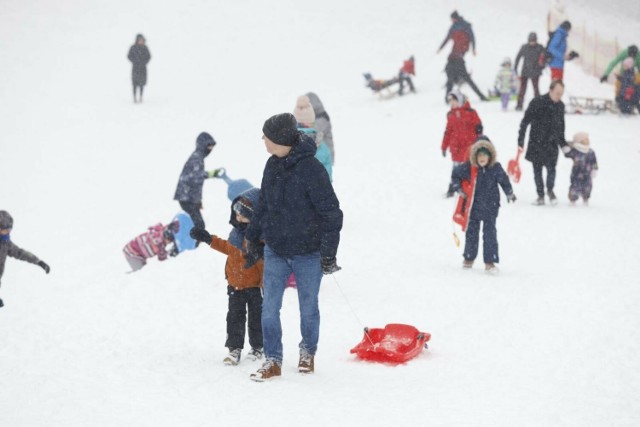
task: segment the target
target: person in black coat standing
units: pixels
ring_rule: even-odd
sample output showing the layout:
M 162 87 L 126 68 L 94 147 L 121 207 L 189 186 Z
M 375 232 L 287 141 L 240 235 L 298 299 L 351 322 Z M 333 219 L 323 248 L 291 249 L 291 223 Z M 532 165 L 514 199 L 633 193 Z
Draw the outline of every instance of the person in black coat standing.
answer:
M 144 87 L 147 81 L 147 71 L 146 66 L 151 58 L 150 52 L 146 45 L 146 40 L 142 34 L 137 34 L 135 44 L 130 47 L 128 55 L 128 59 L 133 63 L 132 72 L 132 81 L 133 87 L 134 103 L 142 102 L 143 92 Z M 137 87 L 140 93 L 139 98 L 137 98 Z
M 261 368 L 249 378 L 255 381 L 263 381 L 280 376 L 283 357 L 282 330 L 280 314 L 286 282 L 291 273 L 295 273 L 300 311 L 300 326 L 302 338 L 299 347 L 298 371 L 302 373 L 314 373 L 314 357 L 318 346 L 320 319 L 318 300 L 321 279 L 324 274 L 331 274 L 339 270 L 336 259 L 343 219 L 343 214 L 326 170 L 315 156 L 316 146 L 312 138 L 298 131 L 296 118 L 287 112 L 273 116 L 266 121 L 263 127 L 263 137 L 268 154 L 273 154 L 268 160 L 264 169 L 259 200 L 255 208 L 253 219 L 246 232 L 247 267 L 264 255 L 264 289 L 262 311 L 262 321 L 265 362 Z M 264 247 L 259 243 L 264 235 Z
M 547 169 L 547 179 L 546 186 L 549 199 L 551 204 L 557 204 L 557 199 L 553 191 L 555 182 L 556 168 L 558 157 L 558 148 L 567 145 L 565 139 L 565 124 L 564 120 L 565 108 L 564 104 L 561 100 L 564 92 L 564 84 L 559 79 L 551 83 L 549 93 L 533 99 L 526 110 L 519 129 L 518 144 L 520 152 L 524 149 L 525 137 L 527 127 L 531 125 L 528 144 L 525 159 L 533 163 L 534 177 L 538 198 L 534 204 L 539 205 L 544 205 L 544 182 L 542 174 L 543 167 Z
M 516 110 L 520 112 L 523 108 L 524 97 L 527 87 L 527 81 L 531 79 L 535 97 L 540 96 L 538 84 L 539 78 L 545 65 L 545 48 L 537 42 L 537 33 L 531 32 L 528 37 L 528 42 L 521 47 L 516 57 L 514 69 L 517 71 L 520 60 L 523 59 L 523 63 L 522 70 L 520 74 L 520 88 L 518 96 Z

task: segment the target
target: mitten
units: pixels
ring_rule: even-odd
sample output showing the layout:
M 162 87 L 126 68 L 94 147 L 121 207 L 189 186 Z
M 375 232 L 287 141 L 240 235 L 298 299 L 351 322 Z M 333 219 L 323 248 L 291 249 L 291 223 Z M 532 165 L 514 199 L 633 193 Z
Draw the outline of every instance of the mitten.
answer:
M 190 234 L 191 238 L 197 241 L 206 243 L 210 245 L 212 240 L 211 234 L 204 229 L 195 227 L 190 230 Z
M 337 264 L 336 257 L 321 257 L 321 263 L 322 271 L 324 275 L 332 274 L 340 270 L 342 269 Z
M 446 157 L 447 150 L 445 149 L 443 149 L 442 152 L 442 156 L 445 157 Z
M 245 263 L 244 268 L 247 269 L 251 267 L 256 264 L 259 260 L 263 258 L 264 254 L 264 243 L 260 242 L 253 242 L 246 240 L 246 246 Z
M 513 202 L 515 202 L 517 199 L 514 193 L 511 193 L 511 194 L 507 196 L 507 199 L 508 203 Z
M 179 250 L 177 246 L 177 245 L 173 244 L 169 252 L 169 256 L 171 257 L 175 257 L 179 254 Z
M 39 266 L 47 273 L 45 274 L 49 274 L 50 270 L 50 268 L 44 261 L 40 261 L 36 264 Z
M 600 79 L 600 82 L 603 83 L 607 81 L 608 80 L 608 76 L 607 75 L 603 75 Z
M 578 52 L 572 50 L 569 54 L 568 56 L 568 60 L 572 60 L 579 57 L 579 53 L 576 53 Z
M 596 171 L 595 169 L 591 171 L 590 175 L 592 179 L 596 178 L 597 174 L 597 169 Z

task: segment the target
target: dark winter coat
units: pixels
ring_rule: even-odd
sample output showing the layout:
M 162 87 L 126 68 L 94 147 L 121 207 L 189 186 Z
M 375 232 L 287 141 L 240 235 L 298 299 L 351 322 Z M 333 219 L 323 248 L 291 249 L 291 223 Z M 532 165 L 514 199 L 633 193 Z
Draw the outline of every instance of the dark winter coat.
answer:
M 549 43 L 547 50 L 552 56 L 549 66 L 552 68 L 564 69 L 565 58 L 567 50 L 567 42 L 568 32 L 561 25 L 553 34 Z
M 537 43 L 532 45 L 528 43 L 521 46 L 519 51 L 515 60 L 515 64 L 514 69 L 517 71 L 520 60 L 523 59 L 523 63 L 522 70 L 520 74 L 521 77 L 530 78 L 539 77 L 541 74 L 543 69 L 546 64 L 544 55 L 545 49 L 542 45 Z
M 268 160 L 264 170 L 259 199 L 252 221 L 247 230 L 246 238 L 251 241 L 257 241 L 262 234 L 266 243 L 273 251 L 282 256 L 302 255 L 318 251 L 322 257 L 332 257 L 336 255 L 343 221 L 343 214 L 326 170 L 315 157 L 316 146 L 309 136 L 299 134 L 299 139 L 287 157 L 281 158 L 272 155 Z
M 571 184 L 570 191 L 580 194 L 590 195 L 592 187 L 592 172 L 598 169 L 597 159 L 594 150 L 589 149 L 585 152 L 572 147 L 569 152 L 565 153 L 565 157 L 573 159 L 573 167 L 572 167 L 570 180 Z
M 532 100 L 529 105 L 520 124 L 518 143 L 519 147 L 524 147 L 525 136 L 528 125 L 531 125 L 529 136 L 529 141 L 525 157 L 530 162 L 543 164 L 557 164 L 558 154 L 558 147 L 566 145 L 565 136 L 565 124 L 564 119 L 565 107 L 562 101 L 557 102 L 553 102 L 548 93 Z
M 204 168 L 204 159 L 209 153 L 206 146 L 216 143 L 208 133 L 204 132 L 198 136 L 196 143 L 196 149 L 191 155 L 185 164 L 181 173 L 174 197 L 174 200 L 193 203 L 201 203 L 202 199 L 202 189 L 204 180 L 208 178 L 208 175 Z
M 38 264 L 40 261 L 40 259 L 31 253 L 27 251 L 22 249 L 16 245 L 10 240 L 0 240 L 0 282 L 2 277 L 4 270 L 6 259 L 8 256 L 14 258 L 34 264 Z
M 135 43 L 137 44 L 132 45 L 128 54 L 128 59 L 133 63 L 132 74 L 132 83 L 136 86 L 142 86 L 146 85 L 147 79 L 147 73 L 146 64 L 150 61 L 151 57 L 149 50 L 146 45 L 142 45 Z
M 626 114 L 632 114 L 634 107 L 639 103 L 638 85 L 636 85 L 636 77 L 634 68 L 626 70 L 617 78 L 620 82 L 620 90 L 618 100 L 621 113 Z
M 463 58 L 468 50 L 470 45 L 475 49 L 475 37 L 470 23 L 461 18 L 460 18 L 455 22 L 453 23 L 448 32 L 446 37 L 442 43 L 440 49 L 444 47 L 449 40 L 453 40 L 453 47 L 448 59 L 457 58 Z
M 498 186 L 502 187 L 504 193 L 508 196 L 512 194 L 513 190 L 508 177 L 500 163 L 496 162 L 496 154 L 495 149 L 491 143 L 487 141 L 481 141 L 473 145 L 470 155 L 470 160 L 454 168 L 452 175 L 452 181 L 455 192 L 460 188 L 462 180 L 470 180 L 472 166 L 478 168 L 470 218 L 474 220 L 486 220 L 495 219 L 498 215 L 500 204 L 500 196 Z M 477 163 L 477 150 L 482 147 L 487 149 L 492 153 L 489 163 L 484 167 L 480 167 Z
M 466 102 L 460 107 L 451 109 L 447 114 L 447 123 L 441 147 L 443 151 L 449 149 L 451 153 L 451 157 L 454 162 L 465 162 L 469 157 L 469 150 L 480 134 L 481 136 L 483 128 L 482 123 L 476 111 L 470 107 L 470 103 Z

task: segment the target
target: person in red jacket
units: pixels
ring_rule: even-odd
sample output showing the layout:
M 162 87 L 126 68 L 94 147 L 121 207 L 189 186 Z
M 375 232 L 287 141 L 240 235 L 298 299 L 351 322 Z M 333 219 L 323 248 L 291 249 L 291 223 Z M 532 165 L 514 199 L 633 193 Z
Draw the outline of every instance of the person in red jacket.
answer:
M 453 168 L 468 160 L 470 148 L 476 140 L 483 132 L 483 128 L 482 123 L 476 111 L 472 108 L 464 95 L 458 91 L 451 91 L 448 96 L 448 100 L 451 106 L 450 110 L 447 114 L 447 123 L 441 147 L 443 157 L 446 157 L 447 150 L 450 151 L 453 164 Z M 453 197 L 454 191 L 451 182 L 445 196 L 448 198 Z

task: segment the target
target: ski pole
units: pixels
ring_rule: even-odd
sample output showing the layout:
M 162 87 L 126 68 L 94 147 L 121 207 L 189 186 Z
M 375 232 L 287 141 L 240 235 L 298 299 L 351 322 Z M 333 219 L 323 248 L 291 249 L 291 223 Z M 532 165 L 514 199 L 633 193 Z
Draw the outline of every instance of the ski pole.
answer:
M 368 328 L 364 326 L 364 325 L 356 313 L 345 294 L 341 288 L 334 274 L 332 273 L 331 275 L 335 282 L 337 287 L 342 295 L 350 310 L 356 320 L 363 329 L 365 333 L 365 335 L 371 344 L 371 345 L 375 347 L 375 345 L 372 340 L 369 334 Z

